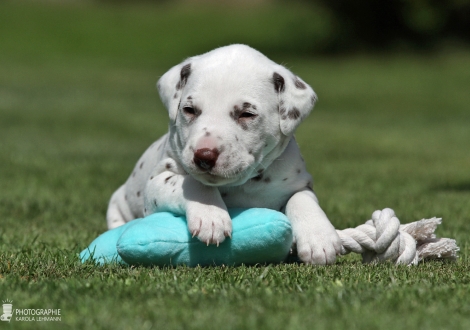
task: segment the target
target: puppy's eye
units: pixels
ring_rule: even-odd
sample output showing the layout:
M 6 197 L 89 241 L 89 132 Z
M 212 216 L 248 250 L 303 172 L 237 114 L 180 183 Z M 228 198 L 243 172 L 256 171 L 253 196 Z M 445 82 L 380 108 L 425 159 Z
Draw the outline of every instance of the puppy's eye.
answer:
M 239 117 L 240 118 L 253 118 L 257 116 L 256 114 L 246 111 L 244 112 L 242 112 Z
M 183 107 L 183 109 L 184 113 L 185 113 L 192 116 L 196 115 L 196 111 L 193 107 L 185 106 L 187 107 Z

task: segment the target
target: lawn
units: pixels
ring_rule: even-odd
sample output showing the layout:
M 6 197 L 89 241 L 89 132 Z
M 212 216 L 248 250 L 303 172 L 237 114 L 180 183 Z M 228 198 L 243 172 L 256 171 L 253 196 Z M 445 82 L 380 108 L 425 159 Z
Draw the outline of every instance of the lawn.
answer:
M 1 2 L 0 15 L 0 301 L 13 300 L 13 308 L 61 308 L 61 322 L 0 322 L 0 328 L 63 329 L 212 329 L 470 329 L 470 262 L 469 258 L 470 188 L 470 50 L 454 49 L 431 54 L 405 53 L 324 57 L 297 56 L 282 49 L 292 42 L 290 35 L 269 28 L 273 19 L 288 27 L 296 16 L 307 12 L 296 7 L 253 8 L 248 26 L 234 29 L 206 23 L 219 8 L 207 10 L 166 5 L 161 6 L 139 5 L 128 7 L 89 4 L 35 5 L 28 2 Z M 319 267 L 291 264 L 249 267 L 167 268 L 126 267 L 111 265 L 102 267 L 80 263 L 77 254 L 105 229 L 105 214 L 111 193 L 126 179 L 139 156 L 151 142 L 165 132 L 169 121 L 155 89 L 155 81 L 170 67 L 186 57 L 231 42 L 250 42 L 312 84 L 320 98 L 317 106 L 296 134 L 322 206 L 336 228 L 354 227 L 366 221 L 374 210 L 391 206 L 403 223 L 434 216 L 443 217 L 437 236 L 456 238 L 462 251 L 456 263 L 428 262 L 411 268 L 389 265 L 362 265 L 359 256 L 341 257 L 335 266 Z M 226 18 L 229 23 L 245 18 L 243 11 L 232 8 Z M 322 34 L 312 30 L 303 36 L 321 41 Z M 193 39 L 195 31 L 215 32 L 202 39 Z M 258 26 L 255 35 L 248 33 Z

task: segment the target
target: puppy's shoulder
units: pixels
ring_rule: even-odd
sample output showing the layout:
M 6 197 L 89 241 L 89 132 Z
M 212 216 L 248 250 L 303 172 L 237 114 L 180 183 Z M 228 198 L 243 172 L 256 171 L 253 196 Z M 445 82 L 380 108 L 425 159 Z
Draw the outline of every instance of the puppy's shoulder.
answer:
M 258 176 L 254 177 L 245 184 L 245 189 L 249 191 L 262 192 L 269 195 L 289 196 L 296 192 L 307 188 L 311 189 L 312 185 L 312 177 L 308 172 L 304 161 L 300 153 L 300 150 L 294 138 L 292 137 L 283 153 L 277 158 L 267 168 L 258 170 Z
M 305 163 L 300 151 L 300 149 L 294 137 L 292 137 L 289 142 L 287 146 L 280 156 L 276 158 L 268 168 L 269 172 L 276 173 L 280 175 L 283 173 L 290 173 L 292 169 L 295 169 L 294 173 L 299 174 L 304 171 L 306 172 Z

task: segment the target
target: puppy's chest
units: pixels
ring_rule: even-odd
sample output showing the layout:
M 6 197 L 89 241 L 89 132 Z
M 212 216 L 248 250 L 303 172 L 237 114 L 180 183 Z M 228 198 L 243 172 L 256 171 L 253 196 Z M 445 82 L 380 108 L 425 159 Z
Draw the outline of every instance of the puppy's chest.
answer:
M 225 204 L 229 208 L 249 208 L 251 207 L 266 208 L 277 210 L 281 210 L 285 205 L 291 196 L 295 193 L 306 188 L 312 189 L 312 180 L 310 174 L 304 169 L 300 170 L 296 168 L 286 173 L 272 173 L 266 172 L 250 180 L 246 183 L 242 185 L 234 187 L 218 187 Z

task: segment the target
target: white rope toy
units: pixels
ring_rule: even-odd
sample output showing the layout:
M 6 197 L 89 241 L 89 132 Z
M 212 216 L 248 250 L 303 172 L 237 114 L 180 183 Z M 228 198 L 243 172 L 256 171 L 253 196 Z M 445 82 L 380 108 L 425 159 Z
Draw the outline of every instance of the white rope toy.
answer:
M 454 239 L 444 238 L 436 238 L 434 232 L 439 224 L 443 221 L 441 218 L 424 219 L 404 225 L 401 225 L 393 210 L 385 207 L 382 211 L 378 210 L 372 214 L 372 220 L 368 220 L 366 223 L 355 228 L 350 228 L 343 230 L 336 230 L 342 241 L 342 249 L 341 254 L 344 255 L 353 252 L 362 254 L 364 263 L 377 263 L 386 261 L 390 261 L 396 264 L 415 265 L 420 261 L 427 259 L 441 259 L 456 260 L 459 249 Z

